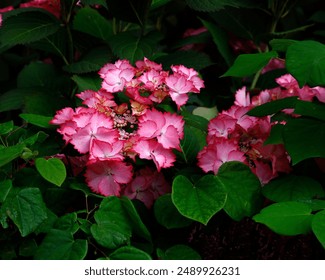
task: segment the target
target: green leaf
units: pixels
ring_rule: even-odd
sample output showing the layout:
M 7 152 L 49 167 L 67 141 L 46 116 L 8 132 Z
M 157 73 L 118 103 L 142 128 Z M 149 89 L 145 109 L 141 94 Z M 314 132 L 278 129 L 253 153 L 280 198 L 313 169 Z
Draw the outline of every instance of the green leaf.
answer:
M 271 59 L 276 57 L 278 56 L 277 52 L 273 51 L 270 52 L 254 54 L 242 54 L 237 57 L 234 63 L 230 69 L 220 77 L 224 77 L 231 76 L 234 77 L 245 77 L 250 76 L 261 70 L 264 66 L 266 66 Z
M 206 134 L 199 129 L 195 127 L 185 124 L 184 129 L 184 138 L 181 140 L 180 145 L 182 151 L 181 156 L 182 154 L 182 157 L 186 163 L 194 162 L 196 159 L 197 154 L 206 144 Z
M 51 158 L 47 160 L 43 158 L 37 158 L 35 161 L 35 165 L 37 170 L 44 179 L 56 185 L 57 186 L 61 186 L 64 181 L 66 177 L 66 169 L 64 164 L 60 159 L 56 158 Z
M 205 118 L 201 116 L 189 113 L 188 111 L 184 110 L 181 112 L 184 120 L 187 125 L 198 129 L 205 133 L 207 133 L 206 132 L 208 128 L 208 123 L 209 121 Z
M 320 183 L 313 179 L 309 177 L 302 176 L 298 176 L 290 174 L 273 180 L 264 186 L 262 190 L 263 195 L 269 199 L 275 202 L 292 201 L 307 200 L 315 198 L 321 198 L 325 196 L 325 193 Z
M 76 233 L 79 228 L 79 226 L 77 222 L 77 216 L 76 212 L 71 212 L 73 213 L 69 213 L 62 216 L 56 220 L 53 226 L 53 228 L 70 232 L 73 234 Z
M 31 94 L 31 90 L 19 89 L 13 89 L 1 95 L 0 96 L 0 113 L 3 112 L 20 109 L 23 107 L 25 97 L 30 94 Z
M 92 225 L 90 229 L 93 236 L 99 244 L 110 249 L 115 249 L 123 245 L 129 244 L 133 235 L 143 240 L 147 243 L 151 243 L 151 237 L 149 232 L 141 220 L 130 200 L 126 197 L 120 198 L 113 196 L 103 199 L 99 209 L 96 212 L 94 216 L 96 224 Z
M 151 248 L 151 245 L 152 241 L 150 232 L 142 221 L 141 218 L 138 213 L 131 200 L 124 196 L 120 198 L 120 201 L 124 209 L 127 218 L 129 222 L 128 222 L 131 227 L 133 235 L 135 235 L 139 238 L 146 241 L 144 242 L 149 244 L 150 245 L 145 247 L 150 248 Z M 138 243 L 140 244 L 139 240 Z M 141 245 L 137 246 L 138 247 Z
M 48 233 L 43 240 L 38 249 L 33 259 L 42 260 L 80 260 L 84 259 L 87 253 L 88 249 L 88 245 L 87 240 L 79 239 L 74 240 L 72 233 L 67 231 L 56 229 L 51 229 Z
M 0 185 L 0 203 L 4 203 L 4 202 L 6 199 L 8 195 L 12 188 L 12 181 L 8 179 L 3 181 L 2 181 Z
M 37 228 L 47 217 L 46 207 L 43 200 L 40 190 L 37 188 L 24 188 L 19 191 L 10 201 L 6 202 L 5 206 L 6 212 L 9 217 L 15 224 L 18 228 L 20 232 L 23 237 L 35 231 Z
M 14 127 L 14 125 L 13 121 L 7 121 L 9 122 L 1 123 L 0 124 L 0 135 L 4 135 L 12 131 Z
M 315 199 L 312 199 L 308 200 L 301 200 L 298 202 L 302 202 L 308 205 L 312 210 L 312 211 L 316 211 L 323 210 L 325 209 L 325 200 Z
M 200 179 L 194 184 L 186 177 L 182 175 L 178 175 L 173 181 L 172 190 L 172 200 L 174 204 L 180 213 L 184 216 L 188 218 L 193 220 L 198 221 L 206 225 L 211 218 L 219 211 L 223 208 L 227 197 L 224 189 L 219 185 L 217 180 L 215 176 L 211 175 L 206 175 Z
M 149 58 L 153 55 L 153 50 L 152 46 L 155 46 L 155 42 L 148 38 L 135 36 L 133 32 L 123 32 L 119 33 L 111 38 L 109 43 L 114 54 L 120 58 L 127 59 L 133 64 L 138 60 L 142 60 L 145 57 Z
M 54 117 L 50 117 L 34 114 L 20 114 L 19 116 L 27 122 L 31 124 L 35 125 L 39 127 L 46 128 L 52 128 L 54 127 L 50 124 L 49 123 L 53 118 Z
M 321 103 L 317 103 L 299 100 L 298 99 L 295 105 L 294 113 L 305 116 L 316 118 L 320 120 L 325 121 L 325 104 Z
M 98 48 L 94 48 L 82 58 L 79 61 L 66 66 L 65 65 L 63 69 L 68 72 L 78 74 L 87 73 L 97 71 L 106 63 L 112 59 L 112 55 L 107 47 L 100 47 Z
M 160 224 L 168 229 L 180 228 L 185 227 L 190 225 L 193 221 L 181 215 L 173 203 L 171 198 L 171 194 L 166 194 L 164 195 L 159 197 L 155 202 L 154 207 L 154 211 L 155 217 L 159 224 Z
M 101 39 L 109 43 L 110 39 L 113 34 L 113 30 L 112 23 L 104 17 L 95 9 L 88 7 L 86 7 L 79 10 L 74 18 L 73 23 L 73 27 L 74 29 L 88 34 Z
M 36 87 L 54 88 L 54 84 L 56 81 L 52 78 L 57 78 L 58 75 L 53 65 L 40 62 L 32 62 L 24 67 L 18 75 L 17 80 L 17 87 L 20 88 L 32 88 Z
M 215 24 L 211 22 L 203 20 L 201 20 L 204 26 L 208 29 L 219 52 L 224 59 L 228 67 L 229 67 L 233 64 L 234 60 L 234 56 L 230 48 L 228 42 L 227 32 Z
M 6 147 L 1 147 L 0 145 L 0 167 L 3 166 L 8 163 L 19 157 L 22 153 L 25 147 L 25 145 L 23 144 L 17 144 L 17 145 Z
M 325 86 L 325 45 L 319 42 L 313 41 L 302 41 L 296 43 L 289 46 L 286 55 L 286 67 L 291 74 L 296 78 L 301 88 L 306 83 L 311 86 Z M 301 54 L 305 54 L 302 56 Z
M 175 245 L 169 248 L 163 253 L 159 256 L 161 258 L 159 259 L 168 260 L 201 260 L 201 256 L 193 249 L 190 247 L 185 245 L 179 244 L 180 245 Z
M 307 205 L 303 203 L 299 202 L 290 201 L 288 202 L 282 202 L 273 204 L 265 208 L 258 214 L 253 217 L 253 221 L 264 224 L 268 227 L 273 231 L 279 234 L 284 235 L 289 235 L 289 236 L 301 234 L 307 234 L 311 229 L 311 222 L 313 217 L 311 208 Z
M 272 39 L 269 43 L 274 51 L 282 52 L 286 52 L 288 48 L 288 47 L 297 42 L 296 40 L 288 39 Z
M 85 90 L 92 90 L 97 91 L 101 88 L 101 84 L 102 80 L 97 75 L 95 76 L 85 76 L 73 75 L 71 79 L 76 83 L 78 87 L 78 91 L 81 92 Z
M 324 248 L 325 250 L 325 210 L 319 212 L 313 217 L 312 224 L 312 230 L 315 235 L 321 244 Z
M 249 217 L 255 214 L 260 208 L 262 203 L 261 188 L 260 182 L 256 176 L 252 173 L 249 167 L 242 163 L 238 162 L 225 162 L 219 169 L 219 171 L 216 177 L 219 185 L 222 186 L 227 195 L 227 199 L 224 208 L 225 212 L 234 220 L 239 221 L 247 216 Z
M 314 119 L 302 118 L 292 119 L 288 121 L 283 130 L 283 136 L 286 150 L 289 154 L 294 165 L 305 159 L 309 158 L 320 157 L 325 157 L 325 150 L 324 146 L 325 140 L 325 122 Z
M 131 246 L 125 246 L 120 248 L 119 248 L 109 255 L 109 259 L 114 260 L 151 260 L 151 259 L 150 255 L 143 251 L 135 247 Z
M 21 12 L 16 16 L 12 16 L 6 19 L 5 20 L 0 30 L 0 47 L 11 47 L 15 45 L 28 43 L 37 41 L 55 33 L 60 27 L 60 22 L 53 15 L 45 11 L 41 11 L 44 9 L 39 9 L 39 11 L 27 11 Z
M 264 143 L 264 145 L 273 144 L 284 144 L 283 137 L 283 133 L 284 125 L 282 124 L 274 124 L 276 125 L 272 125 L 270 134 L 267 139 Z
M 274 114 L 284 109 L 293 108 L 295 107 L 297 101 L 297 97 L 287 97 L 289 98 L 285 98 L 269 102 L 258 106 L 254 108 L 247 112 L 247 115 L 260 117 Z
M 92 225 L 90 229 L 92 235 L 97 242 L 100 245 L 109 249 L 115 249 L 121 246 L 126 245 L 128 244 L 131 237 L 131 231 L 123 228 L 119 225 L 115 224 L 111 222 L 104 222 L 106 223 L 94 224 Z

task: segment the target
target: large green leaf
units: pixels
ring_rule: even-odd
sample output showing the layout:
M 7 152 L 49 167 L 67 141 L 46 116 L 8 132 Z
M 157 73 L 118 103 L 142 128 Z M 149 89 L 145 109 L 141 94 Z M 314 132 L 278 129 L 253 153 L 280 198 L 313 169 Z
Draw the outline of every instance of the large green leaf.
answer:
M 74 18 L 73 25 L 74 29 L 88 34 L 101 39 L 109 43 L 110 38 L 113 34 L 113 30 L 112 23 L 104 17 L 95 9 L 88 7 L 86 7 L 79 10 Z
M 4 206 L 7 214 L 11 220 L 15 223 L 19 230 L 22 236 L 26 236 L 31 233 L 34 232 L 37 228 L 47 217 L 46 207 L 43 200 L 40 190 L 37 188 L 24 188 L 17 192 L 10 200 L 6 202 Z
M 186 177 L 182 175 L 178 175 L 173 181 L 172 190 L 172 200 L 174 204 L 180 213 L 186 217 L 202 223 L 206 225 L 213 215 L 214 215 L 223 208 L 227 196 L 224 189 L 220 185 L 214 175 L 206 175 L 200 179 L 194 184 Z
M 37 170 L 44 179 L 58 186 L 61 186 L 64 181 L 66 177 L 66 169 L 64 164 L 60 159 L 56 158 L 51 158 L 47 160 L 43 158 L 37 158 L 35 161 L 35 165 Z
M 317 198 L 321 198 L 325 196 L 325 193 L 320 183 L 310 177 L 298 176 L 292 174 L 273 180 L 264 186 L 262 190 L 264 196 L 271 200 L 275 202 L 307 200 Z
M 290 202 L 281 202 L 273 204 L 265 208 L 258 214 L 253 217 L 253 221 L 264 224 L 268 227 L 273 231 L 279 234 L 284 235 L 292 235 L 305 234 L 311 231 L 311 223 L 313 216 L 311 213 L 312 209 L 307 205 L 301 202 L 288 201 Z
M 277 57 L 277 52 L 273 51 L 269 52 L 254 54 L 242 54 L 237 57 L 234 63 L 229 70 L 220 77 L 224 77 L 231 76 L 236 77 L 245 77 L 250 76 L 261 70 L 264 66 L 266 66 L 271 59 Z
M 292 44 L 288 47 L 286 55 L 286 66 L 288 70 L 297 80 L 301 88 L 306 83 L 312 86 L 325 86 L 325 45 L 319 42 L 313 41 L 303 41 Z
M 74 239 L 71 232 L 57 229 L 51 229 L 47 234 L 38 248 L 34 257 L 34 259 L 43 260 L 80 260 L 84 259 L 87 253 L 88 249 L 88 245 L 87 240 L 79 239 Z
M 325 122 L 314 119 L 302 118 L 292 119 L 288 121 L 283 130 L 283 136 L 286 150 L 287 150 L 292 160 L 292 164 L 296 164 L 301 161 L 308 158 L 319 157 L 325 157 Z
M 224 208 L 225 212 L 234 220 L 238 221 L 248 216 L 249 217 L 255 214 L 260 208 L 262 203 L 261 188 L 260 182 L 258 179 L 245 164 L 238 162 L 225 162 L 220 168 L 216 177 L 218 182 L 223 188 L 227 194 L 227 199 Z
M 171 198 L 171 194 L 166 194 L 164 195 L 159 197 L 155 202 L 154 207 L 154 211 L 155 217 L 158 222 L 158 223 L 162 225 L 168 229 L 179 228 L 185 227 L 190 225 L 193 221 L 181 215 L 173 203 Z
M 295 105 L 294 113 L 305 116 L 316 118 L 320 120 L 325 121 L 325 104 L 321 103 L 311 102 L 299 100 L 298 99 Z
M 296 40 L 288 39 L 273 39 L 269 42 L 272 48 L 272 50 L 282 52 L 286 52 L 288 48 L 288 47 L 297 42 Z
M 315 235 L 323 247 L 325 248 L 325 210 L 318 212 L 314 217 L 312 221 L 312 230 Z
M 135 247 L 131 246 L 125 246 L 120 248 L 119 248 L 113 252 L 109 255 L 109 259 L 114 260 L 151 260 L 151 257 L 145 252 Z
M 9 47 L 20 44 L 24 44 L 34 42 L 44 38 L 55 33 L 60 27 L 60 23 L 54 16 L 47 12 L 41 10 L 44 10 L 39 8 L 39 11 L 29 11 L 27 10 L 19 13 L 19 15 L 8 17 L 4 22 L 0 30 L 0 47 Z

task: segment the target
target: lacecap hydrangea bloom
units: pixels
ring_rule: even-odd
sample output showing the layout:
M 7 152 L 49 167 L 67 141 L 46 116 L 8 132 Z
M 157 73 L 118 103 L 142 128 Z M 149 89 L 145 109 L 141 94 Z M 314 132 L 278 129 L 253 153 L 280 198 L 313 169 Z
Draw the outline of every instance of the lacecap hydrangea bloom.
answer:
M 59 125 L 57 130 L 63 137 L 66 143 L 72 145 L 80 154 L 88 156 L 85 173 L 86 181 L 91 190 L 105 196 L 113 195 L 117 196 L 124 195 L 141 200 L 149 207 L 158 196 L 170 190 L 160 170 L 173 166 L 176 159 L 173 150 L 180 150 L 180 142 L 184 135 L 184 119 L 176 113 L 165 112 L 157 109 L 157 105 L 169 98 L 176 103 L 177 109 L 186 104 L 190 92 L 199 93 L 204 84 L 195 70 L 181 65 L 171 67 L 171 72 L 163 70 L 161 65 L 145 58 L 141 61 L 137 61 L 133 67 L 128 60 L 119 60 L 114 63 L 108 63 L 100 69 L 99 74 L 102 79 L 101 89 L 97 91 L 87 90 L 77 94 L 84 106 L 74 109 L 67 107 L 57 112 L 50 124 Z M 156 171 L 147 167 L 143 171 L 136 169 L 135 162 L 138 158 L 153 161 Z M 140 186 L 138 182 L 146 182 Z
M 272 126 L 279 123 L 271 121 L 271 116 L 261 117 L 255 117 L 245 114 L 250 110 L 256 106 L 272 101 L 288 97 L 295 96 L 301 100 L 308 101 L 315 99 L 321 102 L 325 102 L 325 88 L 321 87 L 315 87 L 311 88 L 307 85 L 300 88 L 297 82 L 292 75 L 287 74 L 275 79 L 279 86 L 272 89 L 262 91 L 257 95 L 251 98 L 250 93 L 246 91 L 246 87 L 241 88 L 236 92 L 234 105 L 227 110 L 223 111 L 210 121 L 208 126 L 207 145 L 198 154 L 198 164 L 203 171 L 217 174 L 220 166 L 224 163 L 230 161 L 239 161 L 248 165 L 257 176 L 263 185 L 282 173 L 288 173 L 291 171 L 290 158 L 285 149 L 283 144 L 271 144 L 265 145 L 264 143 L 269 136 Z M 284 113 L 291 114 L 293 110 L 285 108 Z M 285 125 L 285 121 L 279 124 Z

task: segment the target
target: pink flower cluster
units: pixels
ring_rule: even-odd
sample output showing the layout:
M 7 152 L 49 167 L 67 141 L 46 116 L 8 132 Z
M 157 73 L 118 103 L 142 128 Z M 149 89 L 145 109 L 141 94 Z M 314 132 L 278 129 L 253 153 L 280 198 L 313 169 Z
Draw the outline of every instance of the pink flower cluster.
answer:
M 271 120 L 269 116 L 260 118 L 249 116 L 246 113 L 254 107 L 271 101 L 292 96 L 297 96 L 300 100 L 311 101 L 316 97 L 320 102 L 325 102 L 325 88 L 319 87 L 310 88 L 308 85 L 300 89 L 296 80 L 289 73 L 276 79 L 279 87 L 268 90 L 261 91 L 260 94 L 251 98 L 245 87 L 236 92 L 235 103 L 230 109 L 222 112 L 216 117 L 210 121 L 208 128 L 207 145 L 198 155 L 198 165 L 206 172 L 212 172 L 217 175 L 220 166 L 225 162 L 232 161 L 239 161 L 247 164 L 258 177 L 262 184 L 266 184 L 280 173 L 289 173 L 291 169 L 290 164 L 290 159 L 285 150 L 282 144 L 272 145 L 274 144 L 264 145 L 264 141 L 268 138 L 272 125 Z M 285 110 L 286 113 L 293 113 L 289 110 Z
M 199 92 L 203 86 L 203 82 L 198 76 L 197 72 L 184 66 L 171 66 L 172 72 L 163 71 L 161 65 L 144 58 L 143 62 L 137 60 L 135 68 L 126 60 L 119 60 L 105 65 L 100 69 L 99 74 L 102 79 L 102 87 L 99 91 L 87 90 L 77 95 L 86 107 L 79 107 L 74 110 L 68 107 L 57 112 L 51 123 L 59 126 L 58 131 L 67 143 L 71 143 L 80 154 L 88 155 L 85 175 L 87 184 L 95 192 L 107 196 L 112 195 L 119 196 L 123 194 L 143 200 L 147 206 L 151 205 L 153 200 L 168 189 L 161 173 L 161 169 L 171 167 L 176 159 L 173 149 L 180 150 L 180 141 L 183 137 L 184 119 L 175 113 L 161 112 L 154 107 L 169 97 L 180 107 L 186 103 L 189 92 Z M 158 171 L 154 172 L 148 170 L 135 172 L 133 167 L 137 157 L 153 161 Z M 118 102 L 119 98 L 126 99 L 124 103 Z M 147 182 L 141 186 L 136 182 L 143 182 Z M 136 174 L 140 174 L 135 179 Z

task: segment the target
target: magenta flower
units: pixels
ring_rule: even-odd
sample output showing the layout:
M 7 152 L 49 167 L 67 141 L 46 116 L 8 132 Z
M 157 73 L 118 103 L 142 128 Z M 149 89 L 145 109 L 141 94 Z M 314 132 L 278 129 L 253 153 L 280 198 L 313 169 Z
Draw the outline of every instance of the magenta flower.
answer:
M 217 174 L 220 167 L 223 163 L 231 161 L 236 161 L 245 162 L 245 156 L 243 152 L 238 149 L 238 145 L 234 141 L 230 141 L 222 138 L 216 138 L 215 142 L 208 145 L 203 150 L 199 152 L 197 157 L 198 159 L 198 163 L 199 167 L 201 167 L 203 171 L 207 172 L 211 171 L 215 174 Z
M 126 85 L 126 83 L 130 82 L 134 77 L 135 73 L 135 70 L 133 66 L 126 60 L 119 60 L 114 64 L 110 64 L 112 63 L 107 64 L 100 69 L 99 74 L 102 79 L 103 77 L 102 88 L 108 91 L 109 92 L 116 92 L 123 91 L 123 90 Z
M 180 141 L 183 137 L 183 133 L 184 121 L 180 115 L 172 114 L 167 112 L 163 113 L 153 109 L 151 110 L 147 110 L 146 113 L 139 118 L 139 127 L 137 133 L 141 138 L 150 139 L 157 138 L 158 142 L 166 149 L 172 149 L 170 148 L 180 149 L 179 145 Z
M 129 183 L 132 179 L 133 172 L 132 171 L 132 166 L 128 165 L 122 161 L 112 160 L 108 160 L 106 161 L 98 161 L 94 163 L 89 164 L 86 171 L 85 175 L 87 184 L 93 192 L 101 194 L 105 196 L 110 196 L 112 195 L 119 196 L 121 191 L 121 185 Z
M 94 139 L 91 143 L 89 161 L 92 162 L 107 160 L 119 160 L 123 161 L 124 160 L 124 156 L 122 154 L 122 150 L 124 146 L 124 142 L 122 141 L 115 141 L 111 143 L 105 141 L 101 141 L 97 139 Z
M 153 139 L 149 139 L 151 140 L 141 140 L 136 143 L 133 147 L 134 151 L 138 153 L 140 158 L 144 159 L 153 160 L 159 172 L 162 168 L 166 168 L 171 167 L 176 159 L 176 157 L 174 153 L 170 150 L 169 149 L 165 149 L 162 145 L 155 140 Z

